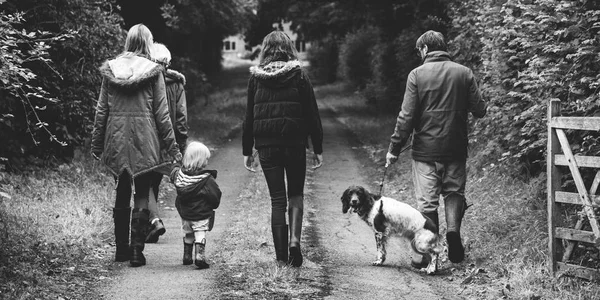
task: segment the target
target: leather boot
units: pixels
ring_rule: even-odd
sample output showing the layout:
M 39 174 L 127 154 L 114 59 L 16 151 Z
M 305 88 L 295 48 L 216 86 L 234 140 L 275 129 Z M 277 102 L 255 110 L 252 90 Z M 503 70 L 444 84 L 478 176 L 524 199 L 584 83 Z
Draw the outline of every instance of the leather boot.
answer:
M 130 257 L 129 230 L 131 211 L 130 206 L 125 208 L 113 208 L 114 229 L 116 249 L 115 257 L 115 261 L 120 262 L 129 261 Z
M 183 261 L 183 265 L 191 265 L 193 262 L 193 257 L 192 255 L 194 244 L 189 244 L 185 243 L 185 237 L 184 239 L 184 244 Z
M 145 244 L 146 232 L 149 215 L 149 210 L 145 209 L 134 208 L 133 210 L 131 222 L 131 253 L 130 264 L 132 267 L 136 267 L 141 266 L 146 264 L 146 260 L 143 254 Z
M 206 261 L 205 253 L 205 249 L 206 239 L 202 239 L 200 243 L 195 243 L 195 265 L 196 265 L 198 269 L 204 269 L 209 268 L 209 264 Z
M 414 268 L 419 269 L 426 268 L 429 264 L 431 261 L 431 256 L 427 254 L 428 255 L 421 255 L 420 257 L 414 258 L 411 261 L 411 266 Z M 436 210 L 432 212 L 422 213 L 425 217 L 429 218 L 429 219 L 434 223 L 430 225 L 435 226 L 435 229 L 436 230 L 432 230 L 434 233 L 439 234 L 439 216 L 437 210 Z M 431 226 L 426 223 L 425 226 Z
M 448 246 L 448 257 L 451 262 L 456 263 L 462 262 L 464 259 L 464 248 L 461 241 L 460 230 L 463 216 L 466 210 L 466 199 L 460 194 L 453 193 L 447 196 L 445 200 L 445 209 L 447 228 L 446 238 Z
M 303 262 L 303 257 L 301 252 L 300 243 L 301 238 L 302 224 L 303 210 L 299 208 L 295 207 L 290 207 L 289 212 L 290 234 L 291 237 L 294 237 L 295 240 L 299 240 L 297 244 L 290 244 L 289 253 L 288 264 L 294 267 L 300 267 Z
M 275 250 L 276 256 L 276 260 L 279 262 L 288 263 L 288 225 L 273 225 L 272 228 L 272 232 Z

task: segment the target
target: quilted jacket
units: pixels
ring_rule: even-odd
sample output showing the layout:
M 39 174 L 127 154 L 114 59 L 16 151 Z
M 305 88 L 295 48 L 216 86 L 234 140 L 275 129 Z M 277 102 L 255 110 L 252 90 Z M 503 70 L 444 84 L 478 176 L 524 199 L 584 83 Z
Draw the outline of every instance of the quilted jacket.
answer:
M 92 140 L 92 151 L 95 155 L 100 156 L 103 162 L 116 177 L 125 171 L 134 177 L 153 170 L 161 165 L 160 150 L 165 149 L 173 159 L 179 153 L 169 113 L 166 97 L 163 69 L 160 65 L 142 57 L 136 56 L 122 56 L 105 62 L 100 69 L 103 78 L 102 85 L 96 111 Z
M 187 109 L 185 91 L 184 85 L 185 87 L 186 80 L 184 75 L 172 69 L 167 69 L 165 76 L 166 92 L 170 116 L 172 122 L 176 141 L 181 152 L 183 153 L 186 145 L 188 136 L 187 113 Z M 162 163 L 166 162 L 169 165 L 162 166 L 154 170 L 164 175 L 169 175 L 171 170 L 170 164 L 172 160 L 171 156 L 164 149 L 161 151 Z
M 413 133 L 412 152 L 413 159 L 419 161 L 453 161 L 466 159 L 468 143 L 468 114 L 472 113 L 474 117 L 482 118 L 486 113 L 487 106 L 481 97 L 480 92 L 472 71 L 466 67 L 451 61 L 448 53 L 443 51 L 434 51 L 427 54 L 423 64 L 410 72 L 408 78 L 401 111 L 398 115 L 396 125 L 389 148 L 391 154 L 398 155 L 412 132 Z
M 281 61 L 275 61 L 263 66 L 255 66 L 250 69 L 251 75 L 248 85 L 247 104 L 245 120 L 243 126 L 243 155 L 248 156 L 252 154 L 252 147 L 259 148 L 275 146 L 292 147 L 306 147 L 309 134 L 312 144 L 314 154 L 322 154 L 323 131 L 316 101 L 311 83 L 307 75 L 302 69 L 299 61 L 294 60 L 285 62 Z

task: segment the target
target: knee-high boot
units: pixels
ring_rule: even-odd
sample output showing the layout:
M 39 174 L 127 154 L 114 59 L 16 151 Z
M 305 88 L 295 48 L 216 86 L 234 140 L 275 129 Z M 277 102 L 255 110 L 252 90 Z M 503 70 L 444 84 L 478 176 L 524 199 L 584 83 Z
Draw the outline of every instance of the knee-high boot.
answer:
M 274 244 L 276 255 L 276 260 L 280 262 L 287 263 L 288 259 L 288 225 L 272 225 L 272 232 Z
M 418 269 L 426 268 L 429 264 L 431 259 L 429 255 L 421 255 L 420 257 L 414 258 L 411 262 L 411 266 Z M 431 226 L 436 226 L 434 231 L 437 235 L 439 232 L 439 220 L 438 211 L 436 210 L 432 212 L 422 213 L 425 217 L 429 218 L 432 222 Z M 429 225 L 428 226 L 426 222 L 426 227 L 431 225 Z
M 448 257 L 451 262 L 458 263 L 464 260 L 464 248 L 461 239 L 460 230 L 462 221 L 466 208 L 466 199 L 462 195 L 453 193 L 447 196 L 445 200 L 445 211 L 447 227 L 446 239 L 448 244 Z
M 115 257 L 115 261 L 120 262 L 129 261 L 131 252 L 130 251 L 129 237 L 131 209 L 130 207 L 122 208 L 117 208 L 113 208 L 114 229 L 116 249 Z
M 149 217 L 149 210 L 143 209 L 135 208 L 132 213 L 131 228 L 131 253 L 130 264 L 132 267 L 136 267 L 141 266 L 146 264 L 146 260 L 143 254 L 145 243 L 147 225 Z
M 290 244 L 289 253 L 288 264 L 294 267 L 300 267 L 303 262 L 303 257 L 301 251 L 300 244 L 302 227 L 303 209 L 298 207 L 290 206 L 288 214 L 289 214 L 290 234 L 291 240 L 297 240 L 297 244 Z

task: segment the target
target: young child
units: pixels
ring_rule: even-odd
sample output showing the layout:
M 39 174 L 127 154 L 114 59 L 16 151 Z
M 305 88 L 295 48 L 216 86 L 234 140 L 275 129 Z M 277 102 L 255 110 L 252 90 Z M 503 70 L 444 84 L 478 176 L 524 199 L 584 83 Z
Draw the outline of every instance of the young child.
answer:
M 175 165 L 170 175 L 171 182 L 175 185 L 177 193 L 175 205 L 182 220 L 182 228 L 185 235 L 183 239 L 184 245 L 183 264 L 188 265 L 193 263 L 192 254 L 192 250 L 195 244 L 195 265 L 200 269 L 204 269 L 209 267 L 205 255 L 206 233 L 212 229 L 212 225 L 214 221 L 214 210 L 220 205 L 221 192 L 215 180 L 217 176 L 217 170 L 204 170 L 207 165 L 210 157 L 210 150 L 202 143 L 193 141 L 188 144 L 184 156 L 180 165 Z

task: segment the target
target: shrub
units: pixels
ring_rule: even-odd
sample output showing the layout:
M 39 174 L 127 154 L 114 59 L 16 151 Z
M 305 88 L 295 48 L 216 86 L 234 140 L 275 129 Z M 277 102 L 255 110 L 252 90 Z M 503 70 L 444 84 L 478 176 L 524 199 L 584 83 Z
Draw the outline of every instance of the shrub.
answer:
M 376 44 L 379 33 L 378 29 L 371 27 L 365 27 L 348 34 L 344 39 L 340 47 L 340 57 L 339 62 L 344 79 L 354 86 L 356 86 L 358 90 L 363 90 L 372 76 L 372 68 L 371 64 L 373 56 L 373 46 Z
M 330 83 L 334 82 L 337 78 L 338 60 L 338 42 L 334 37 L 330 36 L 318 41 L 312 42 L 307 54 L 310 65 L 311 77 L 314 78 L 315 82 Z
M 3 140 L 10 142 L 11 147 L 3 147 L 0 155 L 9 158 L 11 169 L 20 169 L 25 163 L 54 161 L 48 159 L 40 160 L 32 158 L 35 156 L 43 158 L 56 157 L 72 157 L 73 147 L 82 144 L 89 135 L 94 115 L 94 109 L 101 81 L 100 75 L 97 69 L 101 63 L 122 50 L 124 33 L 120 26 L 121 18 L 112 11 L 113 1 L 93 2 L 82 0 L 56 0 L 46 1 L 42 4 L 32 0 L 2 2 L 3 9 L 0 36 L 4 45 L 8 44 L 8 48 L 2 48 L 2 56 L 12 60 L 14 67 L 7 73 L 8 83 L 3 80 L 0 93 L 8 96 L 0 105 L 3 113 L 1 136 Z M 22 17 L 9 22 L 5 18 L 17 15 Z M 13 83 L 17 83 L 26 89 L 18 90 Z M 28 11 L 23 15 L 19 15 L 18 11 Z
M 597 55 L 600 51 L 600 42 L 597 37 L 600 32 L 600 5 L 593 1 L 569 1 L 545 0 L 532 2 L 485 0 L 458 1 L 453 8 L 453 35 L 454 53 L 461 53 L 460 61 L 474 68 L 481 82 L 480 86 L 489 105 L 488 116 L 480 121 L 472 133 L 479 139 L 488 141 L 482 146 L 484 151 L 496 154 L 495 160 L 517 164 L 519 170 L 529 176 L 534 176 L 543 170 L 545 165 L 546 129 L 545 116 L 549 99 L 558 98 L 562 101 L 562 111 L 566 114 L 575 114 L 581 116 L 597 115 L 600 111 L 598 90 L 600 86 L 600 63 Z M 581 143 L 591 133 L 579 132 L 572 139 L 577 153 L 597 153 L 600 146 L 592 137 L 585 146 Z M 500 146 L 500 150 L 487 149 Z

